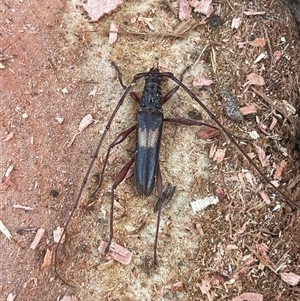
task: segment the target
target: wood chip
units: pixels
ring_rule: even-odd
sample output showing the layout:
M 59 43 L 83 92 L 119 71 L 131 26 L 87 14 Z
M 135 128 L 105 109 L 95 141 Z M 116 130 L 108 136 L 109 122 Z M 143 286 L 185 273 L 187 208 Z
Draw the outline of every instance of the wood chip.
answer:
M 112 242 L 109 249 L 108 253 L 106 255 L 107 257 L 115 260 L 121 263 L 122 264 L 127 265 L 130 263 L 133 256 L 133 253 L 127 249 L 120 245 L 114 242 Z M 101 240 L 100 245 L 98 248 L 100 254 L 104 254 L 108 243 L 104 241 L 102 241 Z
M 231 301 L 263 301 L 263 295 L 258 293 L 247 292 L 233 298 Z
M 191 9 L 187 0 L 179 0 L 179 19 L 182 21 L 188 20 L 191 16 Z
M 195 12 L 198 12 L 208 17 L 213 13 L 213 8 L 212 3 L 211 5 L 212 0 L 201 0 L 199 4 L 195 9 Z
M 53 264 L 53 250 L 51 250 L 47 249 L 44 259 L 42 266 L 42 268 L 44 268 L 51 267 Z
M 60 300 L 63 301 L 78 301 L 80 300 L 76 297 L 72 295 L 73 296 L 65 296 Z
M 259 160 L 260 160 L 262 167 L 266 167 L 269 163 L 269 158 L 272 156 L 270 155 L 267 156 L 264 150 L 258 146 L 256 146 L 256 148 Z
M 286 166 L 286 163 L 283 159 L 280 163 L 280 164 L 277 168 L 273 178 L 275 179 L 273 180 L 279 180 L 281 177 L 282 172 L 285 166 Z
M 257 108 L 255 104 L 250 104 L 252 105 L 245 106 L 240 108 L 240 112 L 244 115 L 248 115 L 250 114 L 257 113 Z
M 246 10 L 248 11 L 244 11 L 243 13 L 248 16 L 262 15 L 266 14 L 266 12 L 250 10 Z
M 262 198 L 266 203 L 268 205 L 272 204 L 271 203 L 271 200 L 270 199 L 266 193 L 265 191 L 260 191 L 259 193 Z
M 34 239 L 30 246 L 30 249 L 35 250 L 40 241 L 44 235 L 45 231 L 45 229 L 42 228 L 38 229 L 38 230 Z
M 250 42 L 250 45 L 257 47 L 264 47 L 266 43 L 266 42 L 264 38 L 256 38 L 256 39 Z
M 234 18 L 232 19 L 231 28 L 234 29 L 238 29 L 240 26 L 241 22 L 241 18 Z
M 12 139 L 14 135 L 13 131 L 12 133 L 11 131 L 3 140 L 3 142 L 6 142 Z
M 222 162 L 225 156 L 225 150 L 223 149 L 217 149 L 212 159 L 214 159 L 212 160 L 218 163 L 218 164 Z
M 14 301 L 16 297 L 16 294 L 10 293 L 9 294 L 7 297 L 6 301 Z
M 112 22 L 110 26 L 109 37 L 109 44 L 114 44 L 117 40 L 118 30 L 118 26 L 116 22 Z
M 34 209 L 31 207 L 20 205 L 16 204 L 12 206 L 14 207 L 12 208 L 21 209 L 25 209 L 23 210 L 30 211 Z
M 0 219 L 0 231 L 10 240 L 12 237 L 11 233 L 9 231 Z
M 202 237 L 204 237 L 204 232 L 200 224 L 198 222 L 195 226 L 196 229 L 198 234 Z
M 281 275 L 280 275 L 282 280 L 292 286 L 296 286 L 296 285 L 300 284 L 300 276 L 294 273 L 290 272 L 288 273 L 281 273 Z
M 250 73 L 252 74 L 247 75 L 247 80 L 248 80 L 247 84 L 250 85 L 261 86 L 265 85 L 265 82 L 263 77 L 255 73 Z
M 56 230 L 53 231 L 53 236 L 54 242 L 58 243 L 62 234 L 64 230 L 64 228 L 61 228 L 59 225 L 56 229 Z M 64 233 L 62 238 L 60 242 L 60 243 L 64 243 L 65 239 L 65 233 Z
M 214 83 L 214 81 L 210 79 L 204 78 L 196 78 L 195 80 L 194 78 L 193 85 L 194 86 L 196 87 L 209 86 Z

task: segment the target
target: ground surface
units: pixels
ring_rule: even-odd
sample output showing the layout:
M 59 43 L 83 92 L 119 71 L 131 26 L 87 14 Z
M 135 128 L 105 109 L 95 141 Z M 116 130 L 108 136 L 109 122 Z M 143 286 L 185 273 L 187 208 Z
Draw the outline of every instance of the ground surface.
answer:
M 288 8 L 278 1 L 212 1 L 218 16 L 203 22 L 204 15 L 192 13 L 194 21 L 186 24 L 187 32 L 175 31 L 184 24 L 174 13 L 179 11 L 174 3 L 166 1 L 128 1 L 115 11 L 92 24 L 78 1 L 8 1 L 1 1 L 1 129 L 1 219 L 12 235 L 11 240 L 0 234 L 1 254 L 1 300 L 6 300 L 11 293 L 17 300 L 60 300 L 63 296 L 74 295 L 80 300 L 230 300 L 243 293 L 258 293 L 268 300 L 300 300 L 299 286 L 292 286 L 281 279 L 282 272 L 300 274 L 299 210 L 295 211 L 275 190 L 270 190 L 224 134 L 205 142 L 197 136 L 198 128 L 166 124 L 162 141 L 161 164 L 164 183 L 170 182 L 177 187 L 172 201 L 163 211 L 158 252 L 160 265 L 155 269 L 151 265 L 156 218 L 153 212 L 156 195 L 141 199 L 135 193 L 133 177 L 129 177 L 116 191 L 118 204 L 115 214 L 115 241 L 133 251 L 135 255 L 127 267 L 100 257 L 97 250 L 98 241 L 108 239 L 108 224 L 110 187 L 117 173 L 134 153 L 134 136 L 115 149 L 110 158 L 102 189 L 90 206 L 86 190 L 67 232 L 67 239 L 59 253 L 59 273 L 77 288 L 69 287 L 56 278 L 52 268 L 42 268 L 45 252 L 55 247 L 52 231 L 65 223 L 106 122 L 123 92 L 110 61 L 115 61 L 122 73 L 124 82 L 128 84 L 134 74 L 148 70 L 158 58 L 162 70 L 180 76 L 187 66 L 193 66 L 184 73 L 183 82 L 197 94 L 233 134 L 247 152 L 255 154 L 255 161 L 272 181 L 281 161 L 287 162 L 276 184 L 294 201 L 299 204 L 299 164 L 292 152 L 291 135 L 296 118 L 294 109 L 299 105 L 300 46 L 295 22 Z M 240 124 L 228 119 L 223 111 L 219 79 L 238 100 L 240 106 L 256 105 L 258 112 L 248 115 Z M 107 146 L 119 132 L 133 124 L 137 105 L 128 98 L 117 116 L 92 173 L 98 173 Z M 204 121 L 214 124 L 183 91 L 179 91 L 164 107 L 165 116 L 184 117 L 200 112 Z M 197 213 L 192 212 L 191 201 L 216 194 L 220 196 L 219 203 Z M 77 132 L 79 123 L 89 113 L 97 121 L 76 137 L 72 146 L 67 144 Z M 264 85 L 253 90 L 245 84 L 250 73 L 260 74 L 266 80 Z M 108 31 L 112 21 L 118 22 L 121 32 L 115 45 L 108 44 Z M 38 228 L 43 228 L 47 231 L 35 251 L 29 248 Z M 225 151 L 225 157 L 218 163 L 208 157 L 212 147 Z M 193 79 L 210 78 L 215 84 L 201 88 L 193 86 Z M 257 145 L 270 156 L 264 167 L 258 157 Z M 250 45 L 257 38 L 264 38 L 266 45 L 261 47 Z M 231 29 L 232 18 L 241 18 L 239 29 Z M 266 14 L 249 16 L 242 13 L 251 9 Z M 175 85 L 167 80 L 162 87 L 165 93 Z M 270 204 L 266 204 L 261 195 L 262 190 L 270 198 Z M 253 63 L 261 52 L 266 55 L 259 63 Z M 256 182 L 251 184 L 247 170 L 251 170 Z M 13 205 L 27 206 L 34 210 L 15 209 Z M 249 134 L 254 130 L 260 135 L 255 141 Z M 94 187 L 95 178 L 91 177 L 86 187 Z M 156 34 L 176 32 L 175 37 Z M 275 118 L 278 122 L 273 129 L 268 128 Z M 136 36 L 127 32 L 147 33 Z M 141 85 L 134 89 L 140 94 Z

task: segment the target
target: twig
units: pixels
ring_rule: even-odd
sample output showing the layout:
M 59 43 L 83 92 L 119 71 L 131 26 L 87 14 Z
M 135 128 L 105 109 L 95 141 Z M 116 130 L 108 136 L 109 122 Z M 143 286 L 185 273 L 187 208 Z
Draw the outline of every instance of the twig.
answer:
M 109 33 L 116 33 L 126 35 L 135 35 L 146 36 L 163 37 L 167 37 L 184 38 L 185 36 L 185 35 L 174 32 L 173 33 L 169 33 L 151 32 L 144 32 L 146 33 L 140 32 L 136 32 L 123 30 L 119 30 L 117 31 L 109 31 Z M 92 30 L 91 32 L 93 32 Z
M 284 108 L 281 108 L 274 104 L 274 103 L 271 98 L 270 98 L 262 92 L 258 90 L 251 86 L 251 90 L 261 97 L 264 100 L 273 108 L 279 112 L 281 114 L 287 119 L 290 121 L 291 121 L 289 117 L 287 115 L 286 110 L 285 112 Z
M 246 244 L 245 245 L 251 253 L 255 255 L 261 262 L 273 272 L 277 275 L 278 275 L 278 274 L 274 267 L 259 255 L 258 252 L 257 252 L 251 247 Z

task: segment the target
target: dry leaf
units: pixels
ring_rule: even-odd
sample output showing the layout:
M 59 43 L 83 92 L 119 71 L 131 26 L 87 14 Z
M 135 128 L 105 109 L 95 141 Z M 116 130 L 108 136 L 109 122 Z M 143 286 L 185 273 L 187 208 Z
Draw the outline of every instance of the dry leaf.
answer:
M 117 23 L 113 22 L 112 22 L 110 27 L 109 36 L 109 44 L 113 44 L 117 41 L 117 37 L 118 27 Z M 90 97 L 90 94 L 89 95 Z
M 30 246 L 30 249 L 35 250 L 40 241 L 44 235 L 45 231 L 45 229 L 42 228 L 38 229 L 38 230 L 33 241 Z
M 123 3 L 123 0 L 88 0 L 87 3 L 83 3 L 82 5 L 87 12 L 90 17 L 92 21 L 96 21 L 105 14 L 107 14 L 113 11 L 114 10 Z
M 256 38 L 256 39 L 250 42 L 250 45 L 257 47 L 264 47 L 266 43 L 266 42 L 264 38 Z
M 296 285 L 300 284 L 300 276 L 294 273 L 290 272 L 288 273 L 281 273 L 281 275 L 280 275 L 282 280 L 292 286 L 296 286 Z
M 79 132 L 81 132 L 85 129 L 92 123 L 93 123 L 93 118 L 91 114 L 89 114 L 85 116 L 81 121 L 78 128 Z
M 256 74 L 256 73 L 252 73 L 248 75 L 247 76 L 248 83 L 246 83 L 250 85 L 263 86 L 265 83 L 264 78 L 261 76 Z
M 182 21 L 188 20 L 191 16 L 191 9 L 187 0 L 179 0 L 179 19 Z
M 93 123 L 93 118 L 91 114 L 89 114 L 85 116 L 81 121 L 78 128 L 79 132 L 77 133 L 72 137 L 71 141 L 69 141 L 68 146 L 69 148 L 72 145 L 77 135 L 78 135 L 92 123 Z

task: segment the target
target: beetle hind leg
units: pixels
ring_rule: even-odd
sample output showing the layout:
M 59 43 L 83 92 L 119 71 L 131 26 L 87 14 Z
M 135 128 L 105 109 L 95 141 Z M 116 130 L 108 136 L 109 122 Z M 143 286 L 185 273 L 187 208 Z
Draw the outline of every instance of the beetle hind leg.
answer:
M 158 199 L 155 205 L 154 209 L 154 213 L 158 212 L 156 230 L 154 246 L 154 265 L 157 265 L 157 251 L 158 239 L 160 220 L 161 212 L 162 208 L 166 206 L 169 202 L 173 196 L 175 191 L 176 187 L 171 185 L 172 184 L 168 184 L 166 188 L 163 190 L 161 173 L 159 165 L 158 166 L 157 173 L 157 177 L 156 184 L 157 182 Z

